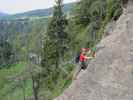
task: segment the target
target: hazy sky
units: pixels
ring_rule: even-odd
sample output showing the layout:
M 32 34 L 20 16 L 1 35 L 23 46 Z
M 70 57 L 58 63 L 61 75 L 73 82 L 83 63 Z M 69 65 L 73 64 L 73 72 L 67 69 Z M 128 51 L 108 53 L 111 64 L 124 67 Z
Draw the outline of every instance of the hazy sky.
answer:
M 52 6 L 56 3 L 54 1 L 56 0 L 0 0 L 0 12 L 3 12 L 11 14 L 23 12 L 31 10 L 40 9 L 47 8 Z M 74 2 L 78 0 L 64 0 L 64 3 Z

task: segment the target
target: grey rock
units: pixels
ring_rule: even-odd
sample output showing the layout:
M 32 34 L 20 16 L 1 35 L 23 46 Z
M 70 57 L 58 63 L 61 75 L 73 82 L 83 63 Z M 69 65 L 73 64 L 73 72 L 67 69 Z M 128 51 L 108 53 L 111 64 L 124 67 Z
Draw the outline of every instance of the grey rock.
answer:
M 131 50 L 133 49 L 133 41 L 132 43 L 133 35 L 133 13 L 126 13 L 128 14 L 123 14 L 116 23 L 116 26 L 111 35 L 108 36 L 103 39 L 98 45 L 100 46 L 104 46 L 104 48 L 98 51 L 96 59 L 92 60 L 89 64 L 87 70 L 81 72 L 79 75 L 77 80 L 73 81 L 71 85 L 64 91 L 62 95 L 54 99 L 57 100 L 133 100 L 133 55 Z

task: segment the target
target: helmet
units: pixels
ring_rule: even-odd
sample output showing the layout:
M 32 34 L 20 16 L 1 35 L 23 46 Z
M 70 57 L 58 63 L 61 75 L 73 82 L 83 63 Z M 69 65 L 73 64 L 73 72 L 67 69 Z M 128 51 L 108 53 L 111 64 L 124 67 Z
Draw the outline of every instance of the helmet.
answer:
M 90 48 L 81 48 L 81 51 L 86 51 L 84 52 L 90 51 Z

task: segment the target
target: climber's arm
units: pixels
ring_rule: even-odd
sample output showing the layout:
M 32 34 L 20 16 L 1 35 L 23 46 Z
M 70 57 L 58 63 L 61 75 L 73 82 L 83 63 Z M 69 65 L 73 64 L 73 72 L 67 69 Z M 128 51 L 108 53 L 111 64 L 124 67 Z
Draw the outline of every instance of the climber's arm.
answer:
M 87 56 L 84 58 L 89 59 L 93 59 L 93 57 L 87 57 Z

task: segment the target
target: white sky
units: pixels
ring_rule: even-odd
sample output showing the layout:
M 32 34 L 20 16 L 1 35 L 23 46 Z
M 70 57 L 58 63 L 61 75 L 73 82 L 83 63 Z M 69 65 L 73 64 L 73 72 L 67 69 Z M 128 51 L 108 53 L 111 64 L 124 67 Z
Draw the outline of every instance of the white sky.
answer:
M 55 4 L 55 0 L 0 0 L 0 12 L 5 12 L 6 13 L 13 14 L 27 11 L 32 10 L 38 9 L 42 9 L 51 7 Z M 78 0 L 64 0 L 64 3 L 74 2 Z

